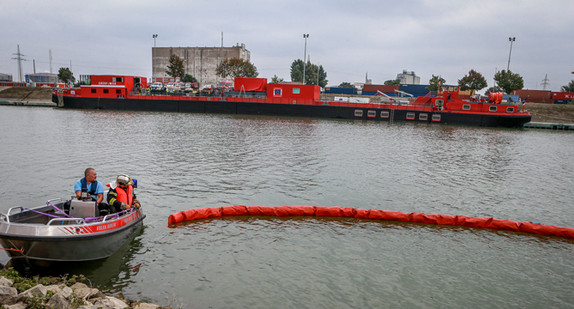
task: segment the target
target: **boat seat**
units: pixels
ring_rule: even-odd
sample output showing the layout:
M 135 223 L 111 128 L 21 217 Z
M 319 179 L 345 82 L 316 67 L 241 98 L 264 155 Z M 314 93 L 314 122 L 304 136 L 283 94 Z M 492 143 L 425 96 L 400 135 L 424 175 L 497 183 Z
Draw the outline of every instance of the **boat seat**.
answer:
M 87 201 L 75 200 L 71 200 L 70 204 L 70 208 L 69 215 L 73 217 L 80 218 L 94 217 L 99 216 L 98 208 L 95 201 Z

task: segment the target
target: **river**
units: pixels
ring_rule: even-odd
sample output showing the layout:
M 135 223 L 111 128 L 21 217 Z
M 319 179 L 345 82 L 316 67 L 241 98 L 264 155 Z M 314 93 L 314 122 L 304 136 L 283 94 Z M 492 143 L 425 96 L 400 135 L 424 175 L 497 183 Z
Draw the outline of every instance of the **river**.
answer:
M 101 182 L 110 183 L 118 173 L 126 173 L 138 180 L 137 194 L 147 215 L 142 233 L 118 253 L 107 259 L 68 268 L 65 272 L 86 274 L 95 287 L 112 294 L 122 292 L 127 298 L 183 308 L 574 308 L 574 241 L 512 232 L 349 219 L 245 217 L 195 221 L 168 228 L 167 217 L 172 213 L 191 208 L 248 205 L 280 206 L 287 205 L 334 206 L 487 217 L 573 227 L 574 135 L 570 132 L 448 126 L 442 125 L 226 115 L 64 110 L 55 108 L 0 106 L 0 189 L 3 213 L 11 206 L 38 206 L 53 198 L 70 198 L 74 183 L 88 166 L 96 169 Z M 0 252 L 0 262 L 7 263 L 8 255 Z

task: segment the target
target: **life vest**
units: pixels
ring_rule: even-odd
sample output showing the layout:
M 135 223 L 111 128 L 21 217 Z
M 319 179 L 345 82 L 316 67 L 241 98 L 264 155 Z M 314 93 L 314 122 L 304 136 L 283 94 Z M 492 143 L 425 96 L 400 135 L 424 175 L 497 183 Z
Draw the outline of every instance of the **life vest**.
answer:
M 87 192 L 91 195 L 93 200 L 95 200 L 97 196 L 96 192 L 97 188 L 97 181 L 95 181 L 90 184 L 90 188 L 88 190 L 87 182 L 85 178 L 85 177 L 80 180 L 81 184 L 81 191 L 83 192 Z
M 115 190 L 116 190 L 117 196 L 117 201 L 122 202 L 120 203 L 125 203 L 129 206 L 132 206 L 133 198 L 133 187 L 132 185 L 128 185 L 127 190 L 122 189 L 118 185 Z

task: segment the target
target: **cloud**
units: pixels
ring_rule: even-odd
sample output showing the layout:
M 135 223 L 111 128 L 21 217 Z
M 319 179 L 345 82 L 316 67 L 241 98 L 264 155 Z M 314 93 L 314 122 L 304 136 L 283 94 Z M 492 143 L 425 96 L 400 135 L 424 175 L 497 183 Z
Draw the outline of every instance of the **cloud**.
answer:
M 71 60 L 74 74 L 131 74 L 151 76 L 151 60 L 152 34 L 158 34 L 157 46 L 220 46 L 222 37 L 225 47 L 243 42 L 251 53 L 251 59 L 263 77 L 279 76 L 289 80 L 289 67 L 294 60 L 303 58 L 304 44 L 303 33 L 308 33 L 307 50 L 312 62 L 323 66 L 327 72 L 329 84 L 336 85 L 345 81 L 363 81 L 367 72 L 376 84 L 393 78 L 404 69 L 415 72 L 425 84 L 433 75 L 440 75 L 450 83 L 455 83 L 471 69 L 479 70 L 490 82 L 496 70 L 507 69 L 510 46 L 508 36 L 516 37 L 513 47 L 510 68 L 525 78 L 525 88 L 538 89 L 547 72 L 551 88 L 557 90 L 573 79 L 574 63 L 570 54 L 574 47 L 574 22 L 570 15 L 574 10 L 574 2 L 567 0 L 539 1 L 482 0 L 458 1 L 451 0 L 385 1 L 302 1 L 271 1 L 257 0 L 245 2 L 222 0 L 216 3 L 209 1 L 102 1 L 92 2 L 55 0 L 50 2 L 38 1 L 6 1 L 0 4 L 0 17 L 5 24 L 14 25 L 11 30 L 3 33 L 0 49 L 0 72 L 16 75 L 17 65 L 13 58 L 18 44 L 28 60 L 36 59 L 37 71 L 47 71 L 49 67 L 49 50 L 53 50 L 53 67 L 69 66 Z M 24 66 L 26 73 L 31 72 L 32 66 L 29 60 Z

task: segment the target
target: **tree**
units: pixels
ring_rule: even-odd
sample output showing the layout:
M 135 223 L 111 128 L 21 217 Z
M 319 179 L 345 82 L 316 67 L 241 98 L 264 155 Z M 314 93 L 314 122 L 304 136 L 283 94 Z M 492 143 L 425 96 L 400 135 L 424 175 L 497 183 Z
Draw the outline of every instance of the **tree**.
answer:
M 253 64 L 248 61 L 238 58 L 230 58 L 222 61 L 216 68 L 216 74 L 223 78 L 233 78 L 241 76 L 246 77 L 257 77 L 258 75 L 257 68 Z
M 397 79 L 393 80 L 388 80 L 384 82 L 384 85 L 400 85 L 400 79 Z
M 185 72 L 184 68 L 183 61 L 179 56 L 175 55 L 171 55 L 169 59 L 169 63 L 165 72 L 168 76 L 170 76 L 174 78 L 178 77 L 181 78 L 184 76 Z
M 196 83 L 198 82 L 196 78 L 193 76 L 189 74 L 185 74 L 181 79 L 182 82 L 185 82 Z
M 276 75 L 274 75 L 271 80 L 271 83 L 276 84 L 284 82 L 284 79 L 282 78 L 280 78 Z
M 441 86 L 445 84 L 445 79 L 444 79 L 439 76 L 432 75 L 431 79 L 429 81 L 429 86 L 426 88 L 430 91 L 438 91 Z
M 59 69 L 58 75 L 58 79 L 64 83 L 74 82 L 75 80 L 75 79 L 72 72 L 71 72 L 69 68 L 63 68 L 63 67 Z
M 303 80 L 302 75 L 303 77 L 303 61 L 300 59 L 296 59 L 291 65 L 290 74 L 292 83 L 293 82 L 302 82 Z
M 461 90 L 479 90 L 484 88 L 488 86 L 486 80 L 483 75 L 479 73 L 472 69 L 468 72 L 469 73 L 459 80 L 458 81 Z
M 321 87 L 325 87 L 329 81 L 326 78 L 327 74 L 322 66 L 315 65 L 308 61 L 305 66 L 305 84 L 310 85 L 318 85 Z M 294 82 L 303 82 L 303 60 L 299 59 L 292 62 L 291 69 L 291 80 Z
M 561 87 L 561 91 L 564 92 L 574 92 L 574 80 L 572 80 L 568 85 L 564 86 Z
M 499 87 L 503 90 L 508 94 L 512 94 L 512 91 L 522 89 L 524 85 L 523 78 L 519 74 L 513 73 L 510 71 L 503 70 L 495 73 L 494 79 Z
M 347 82 L 343 82 L 337 87 L 344 88 L 354 88 L 354 87 L 351 83 Z

